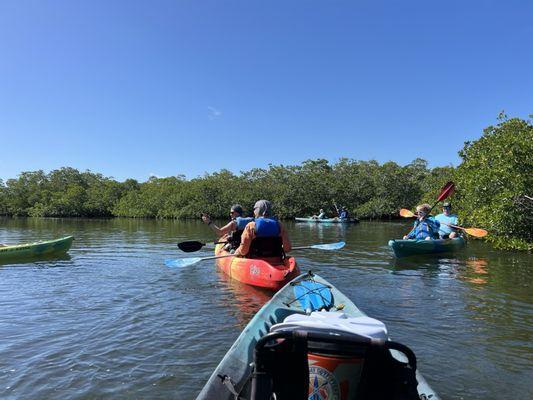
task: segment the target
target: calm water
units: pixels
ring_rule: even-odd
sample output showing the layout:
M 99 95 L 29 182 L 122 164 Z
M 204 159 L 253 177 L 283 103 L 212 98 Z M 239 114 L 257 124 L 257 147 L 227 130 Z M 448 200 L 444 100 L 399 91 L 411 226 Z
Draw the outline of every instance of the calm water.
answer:
M 68 257 L 59 260 L 0 266 L 0 398 L 163 398 L 186 399 L 195 397 L 214 368 L 256 310 L 269 298 L 268 294 L 228 280 L 216 270 L 214 262 L 205 262 L 184 270 L 172 270 L 164 266 L 163 259 L 185 256 L 175 247 L 178 241 L 189 239 L 212 240 L 211 231 L 201 223 L 168 221 L 0 219 L 0 242 L 14 243 L 74 235 L 76 239 Z M 421 372 L 444 399 L 533 399 L 533 276 L 532 256 L 524 253 L 500 252 L 481 242 L 470 242 L 467 248 L 455 256 L 425 257 L 402 261 L 394 260 L 386 245 L 388 240 L 409 230 L 405 223 L 364 223 L 349 227 L 287 223 L 293 243 L 299 245 L 345 240 L 347 247 L 339 252 L 302 251 L 297 254 L 302 271 L 311 269 L 332 282 L 369 315 L 385 322 L 393 338 L 412 347 L 418 356 Z M 211 255 L 211 250 L 194 254 Z

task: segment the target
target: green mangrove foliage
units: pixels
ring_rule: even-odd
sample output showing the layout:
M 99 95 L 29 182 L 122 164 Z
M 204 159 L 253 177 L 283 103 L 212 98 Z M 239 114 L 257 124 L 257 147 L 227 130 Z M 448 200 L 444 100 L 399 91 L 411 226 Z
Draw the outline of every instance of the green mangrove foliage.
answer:
M 456 168 L 450 166 L 429 168 L 425 160 L 417 159 L 404 166 L 391 162 L 361 161 L 343 158 L 334 163 L 321 159 L 304 161 L 301 165 L 271 165 L 265 169 L 257 168 L 237 174 L 224 170 L 189 180 L 182 176 L 156 178 L 140 183 L 132 179 L 121 182 L 89 171 L 81 172 L 72 168 L 62 168 L 46 174 L 42 171 L 24 172 L 15 179 L 0 182 L 0 214 L 7 215 L 65 217 L 95 217 L 198 218 L 203 211 L 217 218 L 228 218 L 229 205 L 240 202 L 250 212 L 255 201 L 263 197 L 274 202 L 276 214 L 281 218 L 313 215 L 322 207 L 331 215 L 335 215 L 335 206 L 345 206 L 351 214 L 364 219 L 397 218 L 399 208 L 411 208 L 422 202 L 433 203 L 444 183 L 450 180 L 456 181 L 456 193 L 452 199 L 463 225 L 476 226 L 490 230 L 488 238 L 501 247 L 532 249 L 533 205 L 533 127 L 530 121 L 503 118 L 498 125 L 486 128 L 482 137 L 475 142 L 467 142 L 460 152 L 462 163 Z
M 457 189 L 457 204 L 464 223 L 485 228 L 491 232 L 487 238 L 495 243 L 499 248 L 533 249 L 533 126 L 531 122 L 516 118 L 508 119 L 501 114 L 499 124 L 485 129 L 482 137 L 474 142 L 466 142 L 464 148 L 459 152 L 462 162 L 455 171 L 455 178 Z
M 335 215 L 335 205 L 347 207 L 352 214 L 364 218 L 385 218 L 396 217 L 399 208 L 414 205 L 429 188 L 442 184 L 424 160 L 418 159 L 403 167 L 393 162 L 381 164 L 375 161 L 359 161 L 344 159 L 332 164 L 324 159 L 306 161 L 296 166 L 271 165 L 266 169 L 253 169 L 237 175 L 225 170 L 188 180 L 182 176 L 162 178 L 153 177 L 142 183 L 129 179 L 123 183 L 90 171 L 82 172 L 72 168 L 63 168 L 46 173 L 39 171 L 21 173 L 18 178 L 0 182 L 0 211 L 7 215 L 56 217 L 109 217 L 113 216 L 155 218 L 198 218 L 204 211 L 214 217 L 227 218 L 230 204 L 240 203 L 251 212 L 251 207 L 258 198 L 269 198 L 275 205 L 277 215 L 281 218 L 315 214 L 319 208 L 324 208 L 331 215 Z

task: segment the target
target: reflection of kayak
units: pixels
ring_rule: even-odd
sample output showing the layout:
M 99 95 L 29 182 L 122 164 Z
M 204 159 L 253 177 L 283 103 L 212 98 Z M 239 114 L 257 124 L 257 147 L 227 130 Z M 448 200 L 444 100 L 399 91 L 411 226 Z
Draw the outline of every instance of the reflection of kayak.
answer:
M 294 257 L 287 256 L 283 261 L 278 258 L 262 259 L 256 259 L 236 257 L 232 257 L 222 258 L 217 260 L 217 266 L 230 277 L 241 282 L 254 286 L 266 288 L 272 290 L 278 290 L 300 273 Z M 223 249 L 224 244 L 218 244 L 215 249 L 215 256 L 221 256 L 231 254 Z
M 394 252 L 397 257 L 403 257 L 413 255 L 432 254 L 436 253 L 451 252 L 455 251 L 461 248 L 465 245 L 465 240 L 461 237 L 451 239 L 425 240 L 390 240 L 388 244 Z
M 368 317 L 362 312 L 344 295 L 321 277 L 309 273 L 298 277 L 282 289 L 258 311 L 231 347 L 213 373 L 196 400 L 230 400 L 238 397 L 252 400 L 277 398 L 284 399 L 330 398 L 395 399 L 429 398 L 439 400 L 437 396 L 416 369 L 416 357 L 407 347 L 387 340 L 387 330 L 382 322 Z M 316 392 L 322 395 L 313 396 Z
M 326 218 L 322 219 L 314 218 L 307 218 L 297 217 L 294 219 L 298 222 L 322 223 L 355 223 L 360 222 L 356 219 L 352 218 L 347 219 L 335 218 Z
M 43 241 L 31 243 L 1 247 L 0 248 L 0 262 L 9 261 L 14 261 L 22 259 L 36 259 L 36 258 L 54 255 L 59 255 L 68 251 L 72 244 L 73 238 L 71 235 L 66 237 L 49 241 Z

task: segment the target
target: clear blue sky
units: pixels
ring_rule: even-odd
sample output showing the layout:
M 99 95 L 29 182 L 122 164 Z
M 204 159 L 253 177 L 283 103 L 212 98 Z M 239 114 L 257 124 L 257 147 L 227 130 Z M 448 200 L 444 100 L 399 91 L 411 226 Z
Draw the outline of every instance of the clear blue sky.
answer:
M 274 163 L 293 164 L 312 158 L 325 158 L 334 161 L 341 157 L 407 163 L 419 156 L 428 160 L 431 166 L 458 164 L 457 152 L 466 140 L 477 139 L 503 108 L 509 116 L 528 117 L 533 111 L 533 1 L 483 1 L 267 1 L 177 0 L 161 1 L 48 1 L 2 0 L 0 4 L 0 179 L 12 178 L 22 171 L 42 169 L 46 171 L 63 166 L 87 169 L 120 179 L 183 174 L 190 178 L 224 168 L 237 172 Z

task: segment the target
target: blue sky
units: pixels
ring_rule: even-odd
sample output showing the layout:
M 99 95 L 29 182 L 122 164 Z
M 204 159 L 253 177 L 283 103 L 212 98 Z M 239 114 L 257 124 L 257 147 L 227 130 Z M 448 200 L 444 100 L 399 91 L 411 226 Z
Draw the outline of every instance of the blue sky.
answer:
M 496 115 L 504 108 L 509 116 L 527 117 L 533 113 L 533 1 L 489 1 L 224 1 L 220 0 L 124 1 L 45 1 L 3 0 L 0 6 L 0 179 L 12 178 L 22 171 L 42 169 L 46 171 L 63 166 L 87 169 L 120 179 L 183 174 L 190 178 L 224 168 L 237 172 L 273 164 L 294 164 L 310 158 L 324 158 L 334 161 L 341 157 L 407 163 L 420 156 L 433 166 L 459 164 L 457 153 L 464 141 L 479 138 L 483 128 L 496 122 Z

